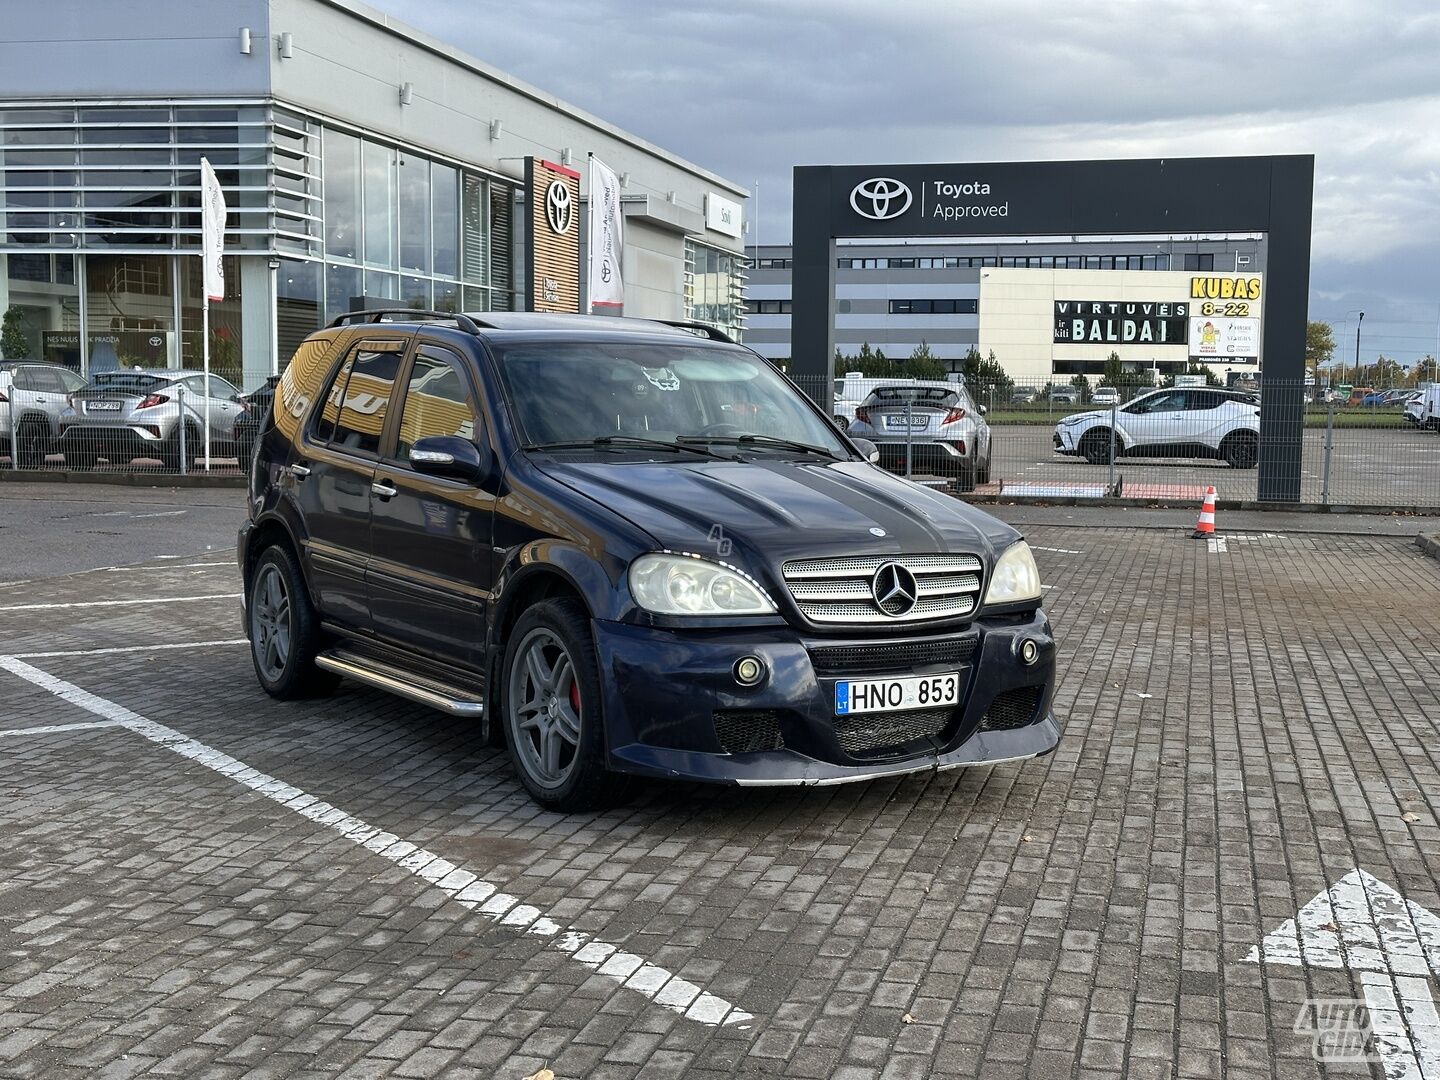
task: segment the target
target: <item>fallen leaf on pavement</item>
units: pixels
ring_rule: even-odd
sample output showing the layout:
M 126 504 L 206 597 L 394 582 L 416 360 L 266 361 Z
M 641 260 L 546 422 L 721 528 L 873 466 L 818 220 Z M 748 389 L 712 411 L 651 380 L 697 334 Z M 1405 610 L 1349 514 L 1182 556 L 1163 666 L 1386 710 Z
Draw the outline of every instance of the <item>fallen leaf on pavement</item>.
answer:
M 905 1024 L 913 1024 L 916 1022 L 911 1014 L 907 1012 L 902 1017 L 902 1022 Z
M 555 1075 L 553 1071 L 547 1068 L 542 1068 L 535 1073 L 523 1079 L 526 1080 L 555 1080 Z

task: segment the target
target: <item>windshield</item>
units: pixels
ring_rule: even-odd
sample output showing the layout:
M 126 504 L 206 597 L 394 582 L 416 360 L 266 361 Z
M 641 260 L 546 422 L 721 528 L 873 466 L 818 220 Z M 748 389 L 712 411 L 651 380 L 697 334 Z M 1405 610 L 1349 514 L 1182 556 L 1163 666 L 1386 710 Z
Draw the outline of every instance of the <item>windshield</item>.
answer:
M 113 372 L 95 375 L 89 389 L 116 391 L 127 391 L 148 393 L 164 384 L 164 380 L 153 376 L 130 372 Z
M 635 437 L 672 443 L 679 439 L 735 439 L 749 435 L 817 446 L 843 458 L 852 456 L 834 431 L 777 372 L 741 348 L 596 342 L 523 344 L 496 348 L 496 357 L 522 439 L 530 446 L 558 443 L 586 443 L 609 437 Z

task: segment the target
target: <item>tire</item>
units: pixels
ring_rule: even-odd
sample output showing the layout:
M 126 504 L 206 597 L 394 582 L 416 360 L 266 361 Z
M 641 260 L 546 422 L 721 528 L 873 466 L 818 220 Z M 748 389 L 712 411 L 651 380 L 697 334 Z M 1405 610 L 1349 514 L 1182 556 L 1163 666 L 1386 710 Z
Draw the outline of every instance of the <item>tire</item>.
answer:
M 88 471 L 94 468 L 98 459 L 97 455 L 91 452 L 73 451 L 64 451 L 65 468 L 80 471 Z
M 1255 435 L 1248 433 L 1232 433 L 1223 440 L 1220 449 L 1221 456 L 1228 466 L 1235 469 L 1248 469 L 1255 468 L 1258 462 L 1258 440 Z
M 20 423 L 12 449 L 18 468 L 31 470 L 43 468 L 50 438 L 48 424 L 29 422 Z
M 499 698 L 505 734 L 518 777 L 535 802 L 550 809 L 568 813 L 603 809 L 624 800 L 630 788 L 630 779 L 606 769 L 603 693 L 587 611 L 577 599 L 557 598 L 538 602 L 523 612 L 510 632 L 500 673 Z
M 167 469 L 177 472 L 181 471 L 180 429 L 178 425 L 163 445 L 159 456 Z M 185 471 L 193 472 L 199 456 L 198 450 L 203 439 L 192 424 L 186 423 L 185 430 Z
M 250 577 L 245 614 L 253 664 L 261 686 L 272 698 L 291 700 L 328 695 L 338 686 L 339 676 L 315 666 L 314 656 L 324 647 L 325 639 L 296 560 L 287 547 L 273 544 L 262 553 Z
M 988 457 L 983 466 L 978 471 L 976 475 L 976 480 L 978 484 L 987 484 L 990 482 L 991 468 L 991 464 Z
M 1086 433 L 1081 439 L 1078 448 L 1084 460 L 1093 465 L 1108 465 L 1111 461 L 1111 435 L 1109 431 L 1094 430 Z

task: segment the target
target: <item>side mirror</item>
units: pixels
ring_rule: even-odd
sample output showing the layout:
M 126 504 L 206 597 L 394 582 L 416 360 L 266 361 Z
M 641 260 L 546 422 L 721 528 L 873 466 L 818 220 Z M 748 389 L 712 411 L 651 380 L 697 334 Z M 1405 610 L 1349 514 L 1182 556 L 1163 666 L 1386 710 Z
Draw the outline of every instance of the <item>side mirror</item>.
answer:
M 878 447 L 874 443 L 867 439 L 861 438 L 856 438 L 851 440 L 858 451 L 863 455 L 868 462 L 873 463 L 877 463 L 880 458 L 880 453 Z
M 489 469 L 489 451 L 483 451 L 471 441 L 455 436 L 429 436 L 417 440 L 410 449 L 409 462 L 418 473 L 462 481 L 477 482 L 484 478 Z

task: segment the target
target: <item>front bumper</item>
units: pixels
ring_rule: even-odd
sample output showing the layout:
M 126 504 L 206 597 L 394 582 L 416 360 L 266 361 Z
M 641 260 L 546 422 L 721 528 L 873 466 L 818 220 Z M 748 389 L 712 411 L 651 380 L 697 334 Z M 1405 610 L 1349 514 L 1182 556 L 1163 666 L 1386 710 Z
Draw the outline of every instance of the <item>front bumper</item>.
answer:
M 1073 456 L 1078 454 L 1078 435 L 1073 427 L 1057 427 L 1053 436 L 1053 448 L 1056 453 Z
M 829 785 L 1034 757 L 1052 751 L 1061 732 L 1050 710 L 1054 689 L 1055 643 L 1043 611 L 976 621 L 958 631 L 893 637 L 868 636 L 840 639 L 802 634 L 786 627 L 742 630 L 673 631 L 609 622 L 594 624 L 604 687 L 609 766 L 621 772 L 751 786 Z M 835 682 L 846 673 L 824 665 L 817 674 L 816 651 L 835 647 L 859 650 L 916 650 L 917 658 L 901 669 L 852 671 L 850 678 L 886 678 L 959 669 L 964 690 L 958 706 L 926 712 L 924 733 L 905 722 L 924 710 L 838 718 L 834 710 Z M 719 728 L 735 716 L 771 717 L 778 737 L 767 748 L 727 753 Z M 732 671 L 736 660 L 748 655 L 762 659 L 769 677 L 750 690 L 737 685 Z M 961 643 L 969 649 L 968 659 L 925 660 L 926 652 L 952 650 Z M 993 722 L 1003 703 L 1026 702 L 1001 728 Z M 1019 657 L 1019 643 L 1028 639 L 1038 645 L 1037 661 L 1027 666 Z M 906 732 L 897 742 L 885 742 L 895 730 Z

